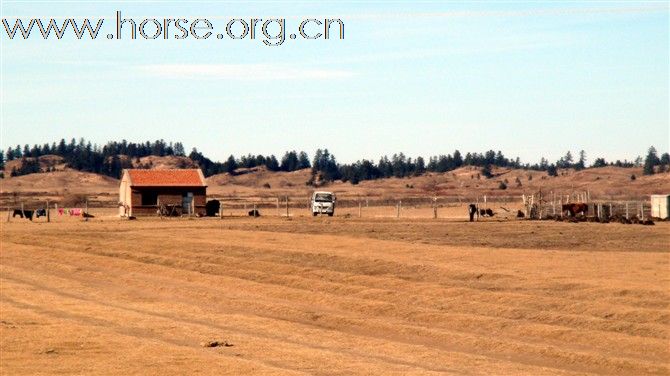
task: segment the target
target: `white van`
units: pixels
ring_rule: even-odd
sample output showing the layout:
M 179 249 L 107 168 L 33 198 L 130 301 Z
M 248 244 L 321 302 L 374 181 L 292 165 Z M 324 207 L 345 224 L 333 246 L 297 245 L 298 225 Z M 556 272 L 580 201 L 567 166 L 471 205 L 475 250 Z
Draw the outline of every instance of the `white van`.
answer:
M 333 216 L 334 214 L 336 198 L 332 192 L 318 191 L 313 193 L 311 201 L 311 208 L 313 216 L 315 216 L 318 214 L 326 214 L 329 216 Z

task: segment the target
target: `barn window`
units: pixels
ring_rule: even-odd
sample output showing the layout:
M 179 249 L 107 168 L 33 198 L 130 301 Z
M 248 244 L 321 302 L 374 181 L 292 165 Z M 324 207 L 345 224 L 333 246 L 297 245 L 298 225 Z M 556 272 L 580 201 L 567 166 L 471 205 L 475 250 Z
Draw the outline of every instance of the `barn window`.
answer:
M 154 191 L 150 191 L 146 192 L 142 192 L 142 205 L 145 206 L 157 205 L 158 195 L 158 193 Z

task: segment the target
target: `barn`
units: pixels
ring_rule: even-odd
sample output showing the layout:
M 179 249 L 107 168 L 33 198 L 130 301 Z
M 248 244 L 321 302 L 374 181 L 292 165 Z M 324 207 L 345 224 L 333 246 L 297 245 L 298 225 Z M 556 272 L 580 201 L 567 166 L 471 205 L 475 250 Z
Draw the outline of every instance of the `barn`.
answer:
M 120 184 L 119 197 L 119 214 L 126 217 L 133 216 L 140 216 L 157 215 L 160 209 L 169 214 L 175 215 L 190 214 L 205 215 L 206 193 L 206 181 L 200 169 L 171 169 L 161 170 L 139 169 L 124 169 Z
M 655 218 L 665 219 L 664 220 L 669 218 L 669 214 L 668 209 L 670 205 L 670 195 L 666 194 L 664 195 L 651 195 L 651 216 Z

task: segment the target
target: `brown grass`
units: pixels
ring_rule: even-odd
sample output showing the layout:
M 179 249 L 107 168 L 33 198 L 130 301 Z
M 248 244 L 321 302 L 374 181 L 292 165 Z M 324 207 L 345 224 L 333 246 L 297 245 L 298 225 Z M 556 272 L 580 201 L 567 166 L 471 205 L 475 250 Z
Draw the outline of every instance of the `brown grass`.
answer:
M 497 374 L 570 375 L 583 374 L 664 375 L 669 373 L 670 346 L 670 223 L 649 227 L 631 225 L 510 221 L 469 223 L 440 220 L 325 218 L 263 218 L 185 219 L 123 221 L 102 215 L 89 222 L 73 219 L 50 223 L 3 222 L 0 258 L 0 370 L 2 374 L 344 374 Z M 209 341 L 227 342 L 234 346 L 202 347 Z

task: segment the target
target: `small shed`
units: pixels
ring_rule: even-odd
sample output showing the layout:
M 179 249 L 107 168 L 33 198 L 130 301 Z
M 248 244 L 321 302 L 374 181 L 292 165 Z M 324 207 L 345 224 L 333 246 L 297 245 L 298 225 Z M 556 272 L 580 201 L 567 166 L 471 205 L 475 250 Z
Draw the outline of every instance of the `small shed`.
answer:
M 669 218 L 668 209 L 670 205 L 670 194 L 666 194 L 662 195 L 651 195 L 651 216 L 657 218 L 664 219 L 664 220 Z
M 161 170 L 139 169 L 124 169 L 120 184 L 119 197 L 119 215 L 124 216 L 138 216 L 157 215 L 161 209 L 169 214 L 176 215 L 187 214 L 204 215 L 206 202 L 206 181 L 200 169 L 171 169 Z

